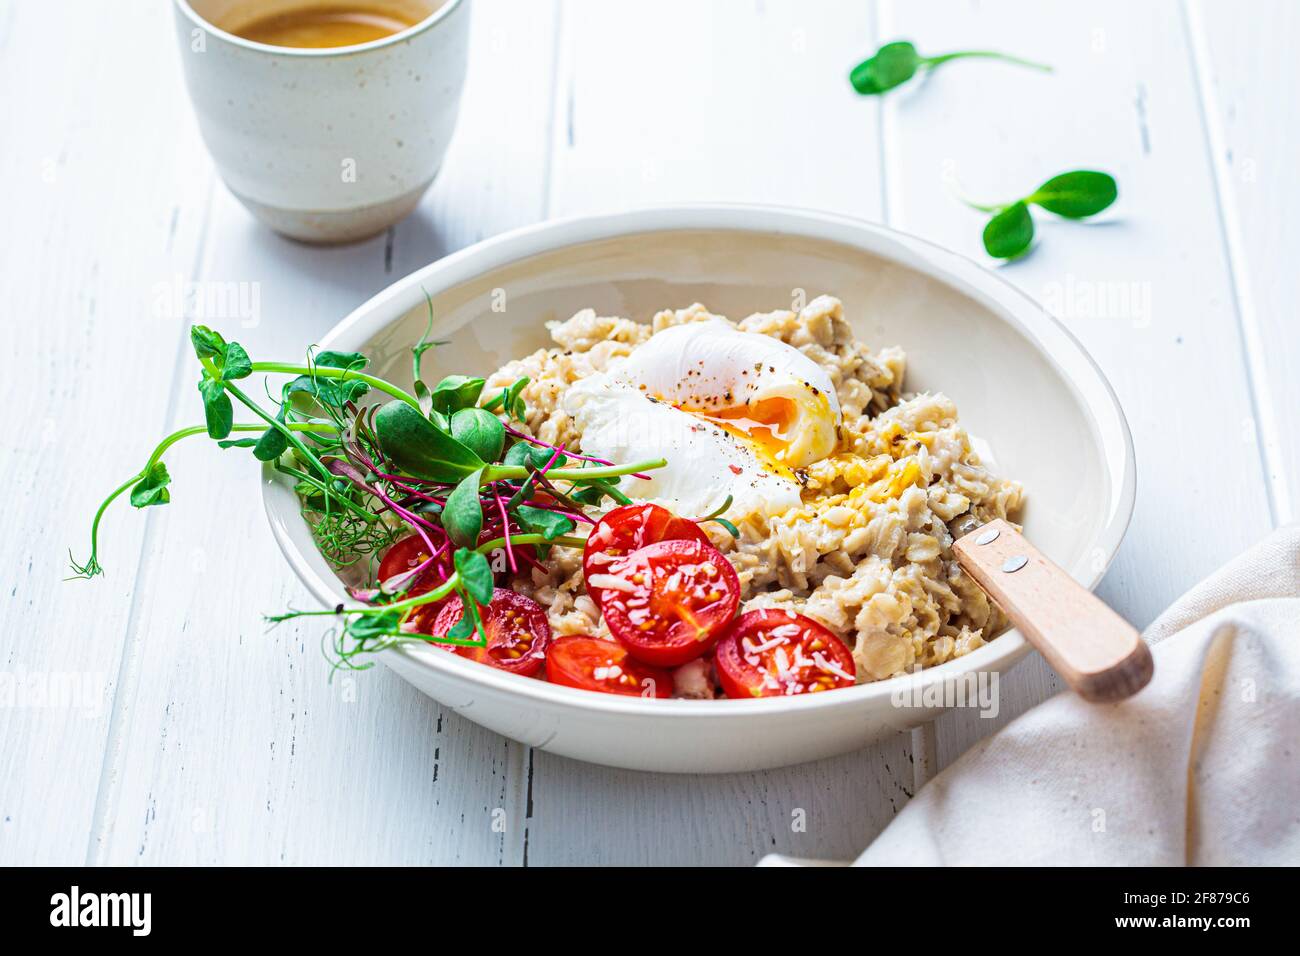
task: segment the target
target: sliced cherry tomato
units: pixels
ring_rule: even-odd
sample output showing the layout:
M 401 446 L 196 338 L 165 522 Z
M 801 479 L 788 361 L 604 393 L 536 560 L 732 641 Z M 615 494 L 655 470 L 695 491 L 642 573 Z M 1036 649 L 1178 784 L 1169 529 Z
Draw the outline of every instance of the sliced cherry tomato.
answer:
M 746 698 L 801 694 L 851 686 L 855 683 L 855 664 L 849 649 L 834 633 L 811 619 L 782 610 L 766 609 L 747 612 L 736 619 L 718 644 L 714 659 L 719 679 L 728 698 Z
M 641 663 L 630 657 L 626 649 L 616 642 L 583 636 L 567 636 L 555 639 L 547 653 L 547 677 L 552 683 L 586 690 L 632 696 L 667 698 L 672 695 L 673 678 L 669 671 Z
M 699 541 L 708 545 L 709 538 L 696 522 L 676 516 L 669 510 L 654 504 L 634 504 L 613 509 L 604 515 L 590 533 L 584 549 L 583 564 L 584 577 L 605 573 L 612 561 L 658 541 L 679 539 Z M 599 607 L 600 602 L 599 589 L 589 588 L 589 594 Z
M 533 676 L 541 669 L 551 638 L 551 631 L 545 611 L 538 603 L 525 596 L 504 588 L 496 588 L 490 605 L 479 608 L 488 641 L 486 647 L 443 645 L 458 655 L 522 676 Z M 459 596 L 450 598 L 437 616 L 433 632 L 444 636 L 463 615 L 463 603 Z
M 378 572 L 378 580 L 380 584 L 400 574 L 413 570 L 429 558 L 429 551 L 419 534 L 413 534 L 398 541 L 389 548 L 381 561 Z M 425 593 L 441 583 L 434 572 L 435 568 L 431 564 L 409 587 L 404 596 L 410 597 Z
M 440 633 L 436 629 L 437 617 L 450 601 L 450 597 L 420 605 L 413 610 L 407 622 L 408 633 L 431 636 Z
M 660 667 L 675 667 L 700 656 L 711 649 L 738 609 L 740 589 L 736 572 L 724 555 L 711 545 L 693 540 L 665 540 L 645 546 L 611 563 L 604 573 L 591 575 L 587 580 L 589 592 L 599 590 L 604 617 L 613 636 L 638 660 Z

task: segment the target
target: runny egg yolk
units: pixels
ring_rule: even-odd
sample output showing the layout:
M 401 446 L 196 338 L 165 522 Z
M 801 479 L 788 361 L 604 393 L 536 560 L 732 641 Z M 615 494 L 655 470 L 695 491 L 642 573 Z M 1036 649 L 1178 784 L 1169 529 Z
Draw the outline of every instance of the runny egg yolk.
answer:
M 681 410 L 714 423 L 753 449 L 763 462 L 778 474 L 793 479 L 793 472 L 784 462 L 792 439 L 791 428 L 798 419 L 798 405 L 793 399 L 782 397 L 768 397 L 734 407 L 705 409 L 684 405 L 675 406 Z

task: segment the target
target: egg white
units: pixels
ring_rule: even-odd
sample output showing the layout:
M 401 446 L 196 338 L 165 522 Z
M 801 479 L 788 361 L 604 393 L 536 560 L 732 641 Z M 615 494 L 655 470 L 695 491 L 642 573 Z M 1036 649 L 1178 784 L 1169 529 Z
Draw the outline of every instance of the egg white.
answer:
M 655 398 L 720 423 L 742 437 L 758 432 L 764 435 L 759 449 L 785 468 L 798 469 L 824 458 L 836 449 L 841 413 L 833 383 L 827 372 L 794 347 L 767 335 L 740 331 L 721 320 L 683 324 L 661 331 L 636 349 L 624 362 L 610 371 L 616 379 L 634 384 Z M 782 427 L 766 427 L 760 415 L 747 412 L 779 403 L 791 414 Z
M 829 375 L 799 351 L 767 335 L 741 332 L 722 321 L 709 321 L 674 327 L 657 333 L 622 362 L 573 384 L 564 397 L 564 407 L 581 429 L 584 452 L 618 462 L 663 457 L 669 463 L 646 478 L 624 477 L 619 486 L 630 497 L 657 502 L 684 516 L 697 517 L 714 511 L 731 495 L 733 502 L 726 514 L 736 519 L 758 512 L 773 516 L 801 503 L 801 487 L 795 471 L 835 451 L 841 412 Z M 750 410 L 775 408 L 783 414 L 780 424 L 750 418 Z
M 734 517 L 755 513 L 777 514 L 800 504 L 800 486 L 794 478 L 774 473 L 759 460 L 753 449 L 721 427 L 652 398 L 636 386 L 614 380 L 606 373 L 596 373 L 572 385 L 564 397 L 564 408 L 581 428 L 583 453 L 614 461 L 627 462 L 664 457 L 668 466 L 647 472 L 647 480 L 628 475 L 620 480 L 619 489 L 634 499 L 652 501 L 686 517 L 699 517 L 713 512 L 731 495 L 733 502 L 727 513 Z

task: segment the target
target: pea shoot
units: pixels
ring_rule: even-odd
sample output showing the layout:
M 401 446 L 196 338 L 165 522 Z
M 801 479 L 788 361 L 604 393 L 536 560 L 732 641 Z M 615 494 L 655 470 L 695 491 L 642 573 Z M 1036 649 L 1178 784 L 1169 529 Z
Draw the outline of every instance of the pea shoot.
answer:
M 1077 170 L 1058 175 L 1046 181 L 1026 197 L 1006 203 L 986 205 L 963 200 L 970 207 L 993 215 L 983 230 L 983 244 L 990 257 L 1006 260 L 1018 259 L 1028 252 L 1034 237 L 1034 224 L 1029 207 L 1035 205 L 1065 219 L 1080 220 L 1098 214 L 1113 204 L 1118 195 L 1117 183 L 1108 173 L 1089 170 Z
M 958 59 L 975 58 L 992 59 L 1045 72 L 1052 72 L 1050 66 L 995 51 L 982 50 L 958 51 L 929 57 L 921 56 L 910 41 L 895 41 L 881 46 L 874 55 L 855 66 L 850 73 L 850 82 L 858 93 L 864 95 L 881 95 L 909 81 L 920 71 L 930 71 L 944 64 Z
M 482 647 L 487 643 L 479 607 L 492 601 L 495 572 L 489 559 L 501 560 L 514 573 L 544 557 L 553 546 L 583 547 L 586 539 L 573 533 L 579 523 L 593 523 L 583 509 L 629 500 L 615 487 L 620 477 L 664 466 L 662 459 L 620 465 L 543 442 L 532 435 L 526 424 L 525 377 L 486 397 L 484 378 L 450 374 L 430 388 L 421 377 L 421 357 L 435 345 L 426 333 L 412 349 L 413 391 L 366 372 L 368 357 L 357 352 L 311 351 L 303 363 L 254 362 L 241 345 L 204 326 L 194 325 L 190 337 L 201 370 L 198 384 L 205 420 L 167 435 L 154 449 L 142 468 L 110 493 L 93 515 L 89 557 L 71 564 L 76 578 L 101 576 L 99 531 L 106 511 L 123 494 L 136 509 L 168 504 L 173 480 L 163 460 L 168 449 L 185 438 L 206 435 L 224 449 L 250 449 L 254 458 L 293 480 L 304 517 L 322 554 L 338 571 L 359 566 L 372 581 L 374 560 L 399 539 L 418 534 L 426 556 L 418 566 L 350 592 L 356 602 L 325 611 L 293 611 L 267 618 L 272 623 L 312 616 L 337 617 L 343 627 L 327 636 L 326 654 L 336 668 L 365 669 L 374 664 L 358 658 L 411 640 Z M 424 634 L 419 613 L 458 593 L 466 611 L 446 635 Z M 268 408 L 250 396 L 242 383 L 256 374 L 289 376 Z M 236 421 L 236 409 L 244 411 L 255 421 Z

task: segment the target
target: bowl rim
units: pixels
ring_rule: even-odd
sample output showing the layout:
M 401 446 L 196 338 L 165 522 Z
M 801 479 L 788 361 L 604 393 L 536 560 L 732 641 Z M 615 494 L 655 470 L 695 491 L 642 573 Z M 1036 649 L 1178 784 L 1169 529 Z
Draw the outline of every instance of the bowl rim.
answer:
M 897 253 L 911 249 L 925 255 L 923 272 L 964 294 L 992 302 L 992 311 L 1032 343 L 1072 389 L 1093 420 L 1113 488 L 1111 508 L 1091 547 L 1103 557 L 1075 579 L 1091 590 L 1103 578 L 1130 524 L 1136 498 L 1136 459 L 1131 433 L 1118 397 L 1100 367 L 1069 329 L 1025 292 L 967 256 L 897 229 L 843 214 L 774 204 L 700 202 L 634 206 L 614 212 L 554 218 L 507 231 L 449 254 L 393 282 L 352 311 L 317 342 L 319 348 L 351 348 L 367 340 L 423 302 L 426 288 L 431 294 L 470 280 L 483 272 L 566 247 L 642 233 L 715 230 L 787 235 L 848 245 L 902 262 Z M 826 694 L 734 700 L 649 699 L 589 692 L 503 672 L 426 645 L 404 645 L 381 652 L 379 658 L 405 669 L 415 664 L 488 691 L 516 695 L 538 705 L 617 715 L 688 719 L 706 715 L 723 721 L 764 714 L 864 707 L 883 699 L 919 701 L 929 687 L 964 679 L 969 674 L 1004 671 L 1030 651 L 1029 645 L 1017 629 L 1010 629 L 979 649 L 935 667 Z M 263 501 L 277 543 L 296 574 L 325 608 L 353 602 L 336 581 L 326 581 L 309 565 L 293 541 L 269 490 L 282 479 L 266 464 L 263 470 Z M 1093 386 L 1092 400 L 1084 400 L 1083 385 Z

